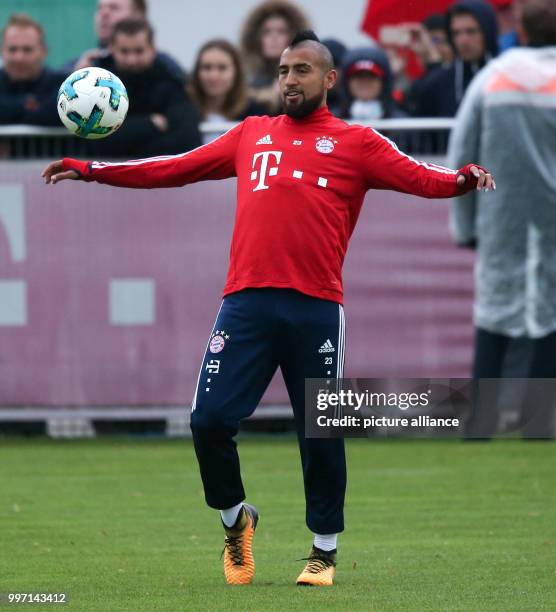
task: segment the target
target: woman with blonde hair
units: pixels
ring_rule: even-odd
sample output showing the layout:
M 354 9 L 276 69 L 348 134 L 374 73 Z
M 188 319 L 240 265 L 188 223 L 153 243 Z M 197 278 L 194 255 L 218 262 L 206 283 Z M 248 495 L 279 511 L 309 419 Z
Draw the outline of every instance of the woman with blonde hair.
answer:
M 199 50 L 189 84 L 189 94 L 199 110 L 202 121 L 211 122 L 239 121 L 250 115 L 263 115 L 267 112 L 265 107 L 251 99 L 246 85 L 243 67 L 238 50 L 229 42 L 223 39 L 214 39 L 205 43 Z M 205 144 L 220 134 L 213 132 L 202 137 Z
M 281 54 L 297 32 L 309 29 L 310 25 L 306 16 L 297 6 L 285 0 L 267 0 L 259 5 L 248 15 L 243 27 L 241 38 L 241 47 L 247 70 L 249 84 L 254 98 L 261 103 L 266 104 L 270 112 L 276 112 L 279 106 L 279 99 L 277 83 L 278 67 Z

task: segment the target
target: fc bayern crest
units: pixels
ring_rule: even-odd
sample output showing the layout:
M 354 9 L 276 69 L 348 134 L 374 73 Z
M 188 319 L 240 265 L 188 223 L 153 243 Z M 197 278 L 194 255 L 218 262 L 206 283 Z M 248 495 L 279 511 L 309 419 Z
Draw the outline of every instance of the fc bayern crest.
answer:
M 218 353 L 223 350 L 223 349 L 225 345 L 225 341 L 223 337 L 219 335 L 213 337 L 210 342 L 209 349 L 211 353 Z
M 332 153 L 338 141 L 330 137 L 326 136 L 321 136 L 316 138 L 316 150 L 321 153 L 326 154 Z
M 212 335 L 209 345 L 209 351 L 214 354 L 220 352 L 224 349 L 226 342 L 230 337 L 224 330 L 216 330 Z

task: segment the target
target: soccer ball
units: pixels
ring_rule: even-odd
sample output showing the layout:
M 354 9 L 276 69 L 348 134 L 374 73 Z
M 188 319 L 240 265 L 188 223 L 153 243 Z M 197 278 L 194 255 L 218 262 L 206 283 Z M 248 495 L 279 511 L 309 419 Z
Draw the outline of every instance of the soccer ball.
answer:
M 126 116 L 129 105 L 128 95 L 124 85 L 118 77 L 109 71 L 98 67 L 89 67 L 74 72 L 63 82 L 58 92 L 57 103 L 58 113 L 62 122 L 68 130 L 78 136 L 89 139 L 96 139 L 103 138 L 115 132 L 122 124 Z

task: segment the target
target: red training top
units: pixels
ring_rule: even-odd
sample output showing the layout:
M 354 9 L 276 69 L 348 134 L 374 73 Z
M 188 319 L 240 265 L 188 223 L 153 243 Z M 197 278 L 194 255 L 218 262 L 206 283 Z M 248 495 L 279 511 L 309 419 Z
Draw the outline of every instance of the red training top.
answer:
M 203 180 L 223 179 L 237 176 L 237 206 L 225 295 L 250 287 L 292 288 L 308 295 L 341 303 L 343 294 L 341 271 L 349 240 L 357 221 L 367 189 L 390 189 L 429 198 L 443 198 L 462 194 L 475 187 L 477 182 L 466 167 L 457 171 L 418 161 L 399 151 L 395 144 L 371 128 L 347 124 L 322 107 L 303 119 L 297 120 L 284 115 L 276 117 L 250 117 L 212 142 L 186 153 L 117 163 L 87 162 L 64 158 L 62 168 L 77 170 L 85 180 L 132 188 L 176 187 Z M 465 187 L 458 187 L 455 180 L 460 173 L 466 176 Z

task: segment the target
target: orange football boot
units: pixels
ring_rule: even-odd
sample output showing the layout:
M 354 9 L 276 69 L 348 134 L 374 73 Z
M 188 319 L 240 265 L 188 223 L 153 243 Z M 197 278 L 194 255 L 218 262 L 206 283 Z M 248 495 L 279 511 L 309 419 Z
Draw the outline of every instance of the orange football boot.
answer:
M 332 586 L 335 574 L 336 560 L 336 550 L 330 551 L 324 551 L 314 546 L 313 545 L 309 558 L 299 560 L 307 560 L 308 562 L 296 581 L 297 585 L 306 586 Z
M 230 528 L 224 525 L 226 534 L 225 539 L 225 546 L 223 551 L 224 559 L 224 572 L 227 583 L 236 585 L 249 584 L 252 580 L 254 575 L 255 565 L 252 550 L 252 542 L 254 534 L 259 518 L 257 510 L 252 506 L 244 503 L 234 527 Z

